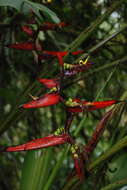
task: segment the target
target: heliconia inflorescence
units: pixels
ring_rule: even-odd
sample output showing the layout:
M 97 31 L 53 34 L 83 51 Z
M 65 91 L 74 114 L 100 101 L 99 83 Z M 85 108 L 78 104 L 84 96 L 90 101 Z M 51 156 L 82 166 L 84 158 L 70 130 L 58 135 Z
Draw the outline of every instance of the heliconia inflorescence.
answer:
M 82 100 L 78 98 L 67 98 L 64 92 L 64 82 L 73 76 L 75 76 L 80 73 L 84 72 L 91 68 L 94 64 L 88 60 L 89 56 L 84 60 L 81 59 L 78 63 L 64 63 L 64 57 L 68 55 L 76 56 L 85 52 L 82 50 L 78 50 L 73 52 L 63 51 L 51 51 L 43 49 L 40 44 L 36 43 L 38 31 L 56 30 L 68 26 L 68 24 L 64 22 L 56 23 L 45 22 L 37 26 L 37 30 L 33 30 L 28 24 L 21 26 L 23 32 L 27 34 L 29 38 L 33 38 L 32 41 L 23 42 L 6 45 L 6 47 L 15 49 L 20 50 L 27 50 L 36 52 L 38 61 L 56 58 L 58 59 L 59 66 L 59 72 L 55 78 L 38 78 L 37 80 L 46 87 L 48 91 L 43 96 L 39 97 L 35 97 L 31 95 L 32 100 L 19 106 L 25 109 L 36 108 L 42 108 L 55 105 L 59 103 L 63 104 L 63 108 L 66 114 L 66 120 L 63 128 L 59 128 L 52 134 L 48 136 L 33 140 L 28 142 L 21 145 L 5 147 L 1 145 L 0 150 L 2 152 L 14 152 L 21 151 L 34 150 L 42 148 L 46 148 L 50 146 L 54 146 L 64 144 L 66 143 L 71 145 L 70 148 L 73 160 L 74 160 L 74 166 L 76 171 L 76 175 L 81 182 L 84 178 L 85 173 L 84 170 L 85 166 L 84 164 L 86 160 L 95 148 L 104 130 L 106 125 L 112 114 L 114 110 L 114 108 L 105 114 L 97 126 L 91 138 L 85 146 L 81 149 L 80 150 L 80 146 L 76 145 L 75 141 L 72 136 L 70 130 L 71 125 L 74 118 L 80 112 L 84 113 L 108 107 L 124 101 L 117 100 L 95 101 L 90 101 Z

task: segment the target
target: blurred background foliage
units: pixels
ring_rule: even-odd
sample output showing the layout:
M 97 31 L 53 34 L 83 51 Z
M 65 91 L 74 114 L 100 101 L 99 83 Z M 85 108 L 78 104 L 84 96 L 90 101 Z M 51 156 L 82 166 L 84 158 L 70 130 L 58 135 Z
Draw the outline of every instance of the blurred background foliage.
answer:
M 29 11 L 30 7 L 34 11 L 36 19 L 38 23 L 49 22 L 59 22 L 59 19 L 70 25 L 65 28 L 54 31 L 41 32 L 38 37 L 42 46 L 43 50 L 63 51 L 69 48 L 71 43 L 88 27 L 95 23 L 97 18 L 101 19 L 107 10 L 119 1 L 107 0 L 53 0 L 51 3 L 43 4 L 42 0 L 31 0 L 34 4 L 30 4 L 26 0 L 22 7 L 23 0 L 13 1 L 14 5 L 8 0 L 0 0 L 0 73 L 0 132 L 1 136 L 0 141 L 0 145 L 14 145 L 23 143 L 32 139 L 48 135 L 58 127 L 63 127 L 65 122 L 65 113 L 62 105 L 38 109 L 22 110 L 18 106 L 30 100 L 29 93 L 33 95 L 43 95 L 47 90 L 35 80 L 40 76 L 46 78 L 56 77 L 59 73 L 58 60 L 54 59 L 44 61 L 36 62 L 34 51 L 23 51 L 7 48 L 6 45 L 17 42 L 24 42 L 32 39 L 21 31 L 21 26 L 34 16 Z M 67 177 L 71 172 L 73 167 L 73 163 L 66 145 L 44 150 L 16 153 L 0 153 L 0 190 L 18 189 L 25 190 L 40 190 L 77 189 L 73 184 L 72 187 L 66 186 L 68 180 Z M 66 97 L 77 97 L 92 101 L 96 100 L 119 99 L 127 99 L 127 33 L 126 29 L 120 33 L 99 48 L 95 48 L 91 55 L 90 59 L 94 64 L 92 68 L 86 72 L 65 81 L 65 85 L 70 84 L 65 90 Z M 97 169 L 92 171 L 85 182 L 78 188 L 87 190 L 91 189 L 98 190 L 105 186 L 118 180 L 127 179 L 127 158 L 126 147 L 97 167 Z M 127 1 L 120 1 L 118 6 L 96 27 L 92 30 L 91 34 L 76 47 L 76 50 L 82 50 L 86 53 L 93 47 L 126 25 L 127 17 Z M 91 162 L 93 161 L 127 134 L 126 126 L 127 122 L 127 106 L 122 104 L 118 107 L 116 117 L 110 122 L 93 154 L 91 158 Z M 80 113 L 72 124 L 71 129 L 73 135 L 76 136 L 77 142 L 85 144 L 91 136 L 96 125 L 108 109 L 92 112 L 86 115 Z M 67 63 L 72 63 L 79 57 L 69 56 L 65 58 Z

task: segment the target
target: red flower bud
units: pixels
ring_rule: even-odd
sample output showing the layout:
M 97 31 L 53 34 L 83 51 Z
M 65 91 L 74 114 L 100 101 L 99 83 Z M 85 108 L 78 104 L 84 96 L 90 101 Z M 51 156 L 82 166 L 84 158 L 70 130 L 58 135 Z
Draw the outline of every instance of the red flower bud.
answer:
M 61 145 L 59 144 L 69 143 L 71 138 L 68 134 L 64 134 L 60 135 L 57 136 L 55 135 L 50 135 L 46 137 L 40 138 L 33 140 L 21 145 L 6 147 L 1 147 L 1 150 L 0 151 L 5 152 L 13 152 L 24 151 L 37 149 L 44 148 L 52 146 Z
M 22 30 L 27 34 L 30 36 L 33 36 L 34 32 L 33 31 L 29 26 L 25 25 L 23 27 L 22 25 Z
M 60 102 L 60 95 L 57 93 L 49 93 L 45 94 L 45 95 L 41 97 L 36 100 L 34 100 L 22 105 L 21 107 L 26 108 L 38 108 L 50 106 L 56 104 Z

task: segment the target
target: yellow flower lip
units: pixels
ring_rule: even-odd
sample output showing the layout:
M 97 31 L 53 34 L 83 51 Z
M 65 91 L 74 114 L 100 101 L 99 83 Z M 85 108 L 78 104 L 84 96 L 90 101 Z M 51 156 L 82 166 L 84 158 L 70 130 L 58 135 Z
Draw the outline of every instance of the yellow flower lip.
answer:
M 89 56 L 84 60 L 86 61 L 81 60 L 79 61 L 79 65 L 83 65 L 87 64 L 88 60 L 90 56 Z

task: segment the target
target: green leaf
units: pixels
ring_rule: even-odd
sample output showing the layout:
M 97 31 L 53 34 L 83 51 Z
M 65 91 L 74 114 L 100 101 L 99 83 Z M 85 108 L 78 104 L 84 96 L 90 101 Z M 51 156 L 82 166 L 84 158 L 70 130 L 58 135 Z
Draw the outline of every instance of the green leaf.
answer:
M 121 180 L 124 178 L 127 178 L 127 163 L 126 161 L 127 157 L 127 153 L 122 152 L 124 153 L 123 154 L 118 156 L 111 161 L 109 165 L 109 166 L 112 170 L 114 168 L 117 170 L 114 172 L 110 173 L 108 172 L 110 176 L 110 181 L 111 183 L 116 181 Z
M 21 8 L 21 6 L 24 0 L 0 0 L 0 6 L 9 6 L 14 8 L 18 10 L 19 12 Z
M 41 4 L 32 2 L 28 0 L 0 0 L 0 6 L 9 6 L 14 8 L 24 13 L 29 13 L 31 9 L 42 21 L 42 15 L 41 17 L 40 11 L 42 11 L 44 16 L 51 21 L 56 22 L 54 23 L 59 23 L 60 21 L 60 20 L 55 13 L 45 6 Z
M 127 178 L 120 180 L 106 186 L 100 189 L 103 190 L 116 190 L 116 187 L 118 190 L 118 188 L 123 186 L 127 184 Z
M 30 10 L 32 10 L 36 15 L 42 19 L 42 17 L 40 13 L 40 11 L 42 11 L 44 16 L 48 18 L 50 20 L 56 23 L 59 23 L 60 21 L 60 20 L 55 13 L 45 6 L 41 4 L 32 2 L 27 0 L 24 0 L 24 3 L 22 9 L 25 13 L 26 12 Z
M 44 185 L 47 181 L 47 180 L 49 173 L 49 168 L 51 168 L 51 165 L 50 165 L 52 157 L 52 148 L 48 148 L 48 149 L 41 151 L 43 150 L 32 151 L 28 151 L 26 155 L 24 160 L 22 172 L 22 176 L 20 182 L 20 190 L 29 189 L 36 190 L 41 190 L 43 187 L 43 183 Z

